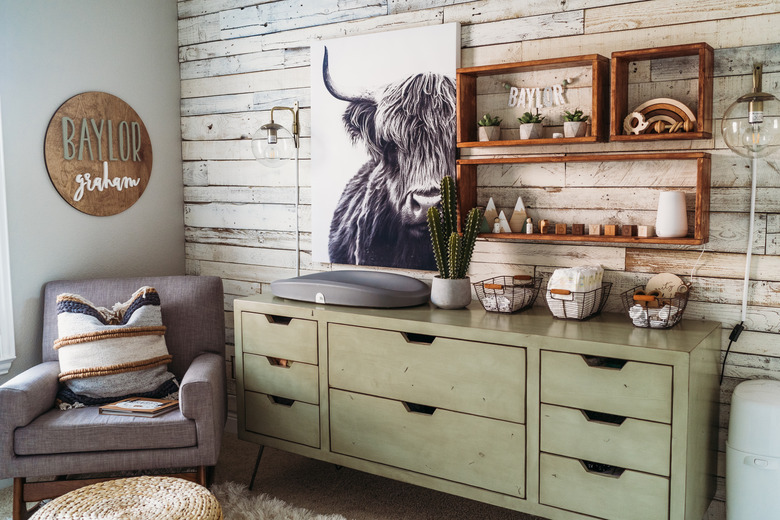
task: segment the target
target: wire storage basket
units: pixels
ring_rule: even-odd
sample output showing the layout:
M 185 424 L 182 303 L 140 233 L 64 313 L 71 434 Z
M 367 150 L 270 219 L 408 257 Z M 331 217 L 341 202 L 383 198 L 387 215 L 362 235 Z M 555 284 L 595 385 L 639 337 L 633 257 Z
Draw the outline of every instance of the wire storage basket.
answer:
M 686 290 L 677 292 L 673 297 L 662 297 L 658 292 L 646 294 L 641 286 L 637 286 L 622 293 L 621 298 L 624 307 L 635 326 L 649 328 L 671 328 L 681 320 L 689 298 L 690 288 L 686 286 Z
M 500 276 L 477 282 L 473 284 L 478 298 L 485 310 L 489 312 L 512 313 L 532 307 L 537 297 L 543 279 L 521 275 L 519 276 Z
M 585 320 L 601 312 L 608 298 L 612 284 L 611 282 L 602 282 L 601 286 L 593 290 L 581 292 L 565 290 L 566 289 L 548 289 L 546 293 L 546 298 L 549 309 L 556 318 L 566 319 Z

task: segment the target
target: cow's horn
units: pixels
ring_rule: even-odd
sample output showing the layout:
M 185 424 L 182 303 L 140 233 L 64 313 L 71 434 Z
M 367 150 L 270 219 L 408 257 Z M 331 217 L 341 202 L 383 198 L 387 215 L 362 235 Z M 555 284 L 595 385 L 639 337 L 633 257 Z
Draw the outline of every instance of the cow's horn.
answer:
M 324 49 L 323 68 L 323 80 L 326 87 L 330 94 L 342 101 L 352 102 L 366 99 L 365 97 L 357 96 L 352 96 L 339 92 L 334 85 L 329 71 L 328 58 L 328 50 L 326 46 Z

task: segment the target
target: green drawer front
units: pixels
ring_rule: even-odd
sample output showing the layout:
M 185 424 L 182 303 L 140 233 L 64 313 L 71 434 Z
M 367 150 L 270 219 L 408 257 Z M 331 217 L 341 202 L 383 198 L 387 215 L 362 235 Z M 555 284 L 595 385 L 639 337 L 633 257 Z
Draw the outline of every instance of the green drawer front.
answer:
M 594 414 L 586 415 L 582 410 L 548 405 L 541 405 L 541 451 L 578 458 L 669 477 L 671 441 L 671 427 L 667 424 L 644 421 L 636 419 L 612 417 L 608 418 L 600 417 Z
M 669 516 L 669 480 L 663 477 L 625 470 L 619 476 L 607 475 L 589 471 L 580 460 L 568 458 L 542 453 L 540 459 L 540 503 L 577 512 L 608 520 L 667 520 Z
M 249 312 L 244 311 L 242 315 L 242 352 L 258 354 L 284 359 L 298 361 L 316 365 L 318 361 L 317 354 L 317 321 L 275 315 Z
M 666 423 L 671 423 L 672 393 L 672 366 L 628 361 L 619 368 L 589 365 L 587 359 L 580 355 L 548 351 L 543 351 L 541 357 L 541 400 L 546 403 Z
M 318 373 L 318 366 L 292 361 L 288 362 L 286 367 L 275 363 L 272 358 L 253 354 L 244 354 L 244 384 L 245 390 L 273 395 L 312 404 L 319 404 Z
M 516 497 L 525 498 L 525 427 L 519 424 L 438 409 L 431 414 L 411 411 L 414 407 L 402 402 L 330 389 L 331 447 L 332 451 L 494 491 Z
M 331 387 L 405 401 L 418 402 L 455 411 L 521 423 L 525 421 L 526 351 L 522 348 L 439 337 L 426 337 L 394 331 L 333 324 L 328 324 L 329 355 L 329 378 Z
M 265 394 L 250 392 L 245 392 L 245 421 L 247 431 L 317 448 L 320 447 L 319 407 L 314 405 L 298 401 L 292 403 L 276 402 L 272 396 Z

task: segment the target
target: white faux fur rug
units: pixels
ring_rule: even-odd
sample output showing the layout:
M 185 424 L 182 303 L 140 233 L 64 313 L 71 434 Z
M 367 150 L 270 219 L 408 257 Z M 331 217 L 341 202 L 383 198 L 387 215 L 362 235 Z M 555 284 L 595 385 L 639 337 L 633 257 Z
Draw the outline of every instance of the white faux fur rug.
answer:
M 308 510 L 292 506 L 287 503 L 264 494 L 255 495 L 250 492 L 246 485 L 233 482 L 224 482 L 226 483 L 215 484 L 210 488 L 222 507 L 224 520 L 347 520 L 342 515 L 322 515 L 314 513 Z

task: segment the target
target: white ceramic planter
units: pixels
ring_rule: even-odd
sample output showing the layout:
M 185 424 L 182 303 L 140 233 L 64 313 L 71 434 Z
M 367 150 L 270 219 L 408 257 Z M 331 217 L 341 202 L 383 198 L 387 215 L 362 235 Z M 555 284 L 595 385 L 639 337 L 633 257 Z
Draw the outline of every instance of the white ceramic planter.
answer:
M 543 131 L 543 127 L 542 123 L 524 123 L 519 125 L 520 139 L 537 139 L 542 138 Z
M 500 126 L 478 126 L 478 137 L 479 141 L 496 141 L 500 140 Z
M 684 192 L 678 191 L 665 191 L 660 193 L 659 198 L 655 230 L 658 237 L 667 238 L 675 238 L 687 236 L 688 229 L 685 196 Z
M 564 135 L 566 138 L 577 137 L 582 137 L 586 136 L 587 130 L 587 122 L 577 121 L 564 121 L 563 127 L 564 131 Z
M 437 275 L 432 278 L 431 294 L 430 298 L 432 303 L 436 306 L 443 309 L 459 309 L 465 307 L 471 303 L 471 283 L 469 277 L 458 279 L 444 279 Z

